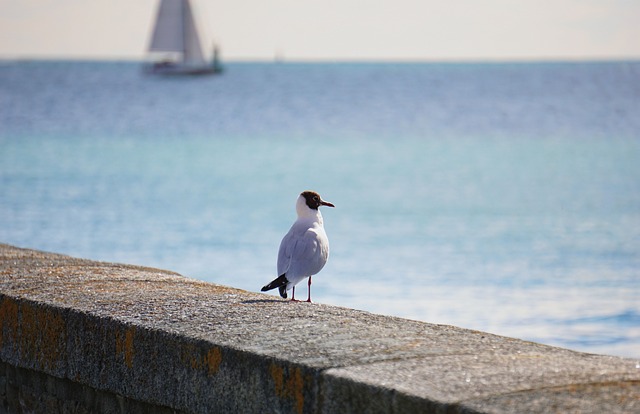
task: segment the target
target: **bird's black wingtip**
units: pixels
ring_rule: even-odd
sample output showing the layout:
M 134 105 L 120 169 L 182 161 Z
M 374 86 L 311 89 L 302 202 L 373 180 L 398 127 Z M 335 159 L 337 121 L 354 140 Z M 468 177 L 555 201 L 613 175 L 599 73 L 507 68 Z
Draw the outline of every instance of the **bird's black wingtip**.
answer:
M 285 275 L 286 274 L 283 274 L 268 284 L 262 287 L 261 290 L 262 292 L 270 290 L 277 288 L 279 288 L 280 294 L 282 297 L 286 298 L 286 286 L 288 283 L 288 281 Z M 283 290 L 284 292 L 284 297 L 283 294 Z

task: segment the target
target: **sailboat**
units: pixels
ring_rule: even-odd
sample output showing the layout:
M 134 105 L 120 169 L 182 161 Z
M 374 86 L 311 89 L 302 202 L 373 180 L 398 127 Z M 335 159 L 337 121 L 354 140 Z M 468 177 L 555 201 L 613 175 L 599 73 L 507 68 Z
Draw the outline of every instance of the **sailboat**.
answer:
M 208 62 L 205 58 L 201 45 L 200 39 L 195 22 L 192 7 L 189 0 L 161 0 L 159 5 L 153 33 L 149 48 L 149 52 L 153 58 L 151 62 L 145 65 L 145 71 L 150 74 L 165 75 L 202 75 L 215 74 L 223 71 L 219 61 L 218 47 L 214 46 L 212 60 Z

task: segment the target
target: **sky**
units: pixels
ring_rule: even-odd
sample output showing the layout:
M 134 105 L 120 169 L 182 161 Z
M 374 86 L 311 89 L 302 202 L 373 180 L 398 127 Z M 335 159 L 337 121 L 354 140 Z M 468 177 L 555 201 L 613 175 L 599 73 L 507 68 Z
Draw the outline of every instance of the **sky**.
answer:
M 207 45 L 218 42 L 225 60 L 270 60 L 276 57 L 292 60 L 551 60 L 564 59 L 640 59 L 640 0 L 304 0 L 193 0 Z M 145 57 L 158 0 L 0 0 L 0 59 L 20 58 L 141 59 Z

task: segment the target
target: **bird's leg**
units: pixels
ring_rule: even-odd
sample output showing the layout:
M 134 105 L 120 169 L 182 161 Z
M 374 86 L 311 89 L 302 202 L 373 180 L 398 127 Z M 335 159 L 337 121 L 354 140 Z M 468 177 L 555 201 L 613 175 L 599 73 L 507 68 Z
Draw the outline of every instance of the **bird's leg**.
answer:
M 292 296 L 291 301 L 295 302 L 299 301 L 295 299 L 295 285 L 292 289 Z
M 308 297 L 307 302 L 311 303 L 310 289 L 311 287 L 312 282 L 311 281 L 311 276 L 309 276 L 308 283 Z

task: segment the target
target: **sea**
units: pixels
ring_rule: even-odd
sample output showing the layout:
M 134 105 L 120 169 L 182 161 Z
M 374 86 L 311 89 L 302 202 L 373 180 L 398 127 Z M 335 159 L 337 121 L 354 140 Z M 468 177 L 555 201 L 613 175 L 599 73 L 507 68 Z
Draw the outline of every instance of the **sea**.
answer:
M 588 352 L 640 358 L 640 61 L 566 62 L 385 62 L 229 62 L 219 77 L 163 78 L 144 75 L 138 62 L 29 60 L 0 60 L 0 242 L 85 258 L 168 269 L 198 279 L 255 292 L 276 276 L 276 259 L 280 240 L 295 219 L 295 201 L 301 191 L 315 190 L 337 207 L 322 210 L 331 248 L 329 263 L 313 280 L 312 299 L 316 302 L 483 331 Z M 300 283 L 297 295 L 306 297 L 306 284 Z

